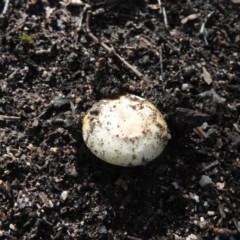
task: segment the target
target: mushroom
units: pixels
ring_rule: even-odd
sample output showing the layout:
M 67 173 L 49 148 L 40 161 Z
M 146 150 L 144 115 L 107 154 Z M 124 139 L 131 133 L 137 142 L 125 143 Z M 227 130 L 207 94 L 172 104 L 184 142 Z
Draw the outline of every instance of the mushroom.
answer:
M 165 147 L 169 139 L 169 137 L 167 125 L 162 115 L 154 105 L 145 99 L 137 96 L 128 94 L 120 97 L 114 100 L 102 100 L 94 104 L 83 119 L 82 130 L 84 141 L 91 152 L 99 158 L 111 164 L 122 166 L 134 166 L 143 165 L 153 160 L 161 154 Z

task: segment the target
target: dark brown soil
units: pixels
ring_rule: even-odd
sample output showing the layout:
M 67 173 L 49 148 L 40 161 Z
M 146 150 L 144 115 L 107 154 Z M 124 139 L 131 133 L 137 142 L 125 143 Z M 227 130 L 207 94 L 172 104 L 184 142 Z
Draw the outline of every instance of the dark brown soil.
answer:
M 169 1 L 147 0 L 83 0 L 84 4 L 72 5 L 80 0 L 66 0 L 69 5 L 53 0 L 10 0 L 6 9 L 6 0 L 0 3 L 0 58 L 0 239 L 100 239 L 115 240 L 166 239 L 217 239 L 240 239 L 240 150 L 240 5 L 237 0 L 173 0 Z M 172 138 L 161 156 L 145 166 L 130 168 L 112 166 L 94 157 L 84 144 L 81 133 L 81 121 L 87 111 L 96 101 L 106 98 L 115 98 L 128 92 L 148 99 L 163 112 L 168 123 Z M 209 176 L 213 182 L 202 187 L 199 182 L 203 175 Z

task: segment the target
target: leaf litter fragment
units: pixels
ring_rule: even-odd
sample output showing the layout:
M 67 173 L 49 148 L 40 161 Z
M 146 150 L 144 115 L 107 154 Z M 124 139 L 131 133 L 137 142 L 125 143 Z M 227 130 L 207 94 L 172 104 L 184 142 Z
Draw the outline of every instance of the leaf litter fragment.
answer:
M 202 72 L 203 70 L 202 76 L 205 82 L 209 85 L 212 83 L 212 78 L 210 74 L 204 66 L 202 69 Z

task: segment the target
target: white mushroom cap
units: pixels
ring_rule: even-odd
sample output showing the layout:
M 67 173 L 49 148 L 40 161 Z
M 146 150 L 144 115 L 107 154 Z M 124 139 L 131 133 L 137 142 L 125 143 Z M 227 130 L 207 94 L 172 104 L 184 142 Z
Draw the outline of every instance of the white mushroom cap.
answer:
M 166 123 L 158 109 L 151 103 L 144 99 L 134 95 L 126 95 L 114 100 L 102 100 L 94 104 L 92 108 L 88 112 L 83 120 L 82 132 L 84 141 L 93 154 L 94 154 L 99 158 L 111 164 L 122 166 L 132 166 L 143 165 L 159 156 L 165 147 L 169 138 L 168 131 Z

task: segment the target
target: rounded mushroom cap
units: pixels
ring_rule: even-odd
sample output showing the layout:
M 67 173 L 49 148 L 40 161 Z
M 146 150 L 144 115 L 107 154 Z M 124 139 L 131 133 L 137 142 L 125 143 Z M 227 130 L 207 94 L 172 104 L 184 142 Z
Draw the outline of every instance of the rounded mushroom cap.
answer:
M 83 127 L 82 125 L 83 138 L 86 144 L 93 154 L 105 161 L 112 164 L 122 166 L 132 166 L 143 165 L 159 156 L 167 144 L 168 138 L 168 132 L 167 125 L 162 115 L 154 105 L 148 101 L 140 97 L 133 95 L 126 95 L 114 100 L 102 100 L 94 104 L 83 119 Z

